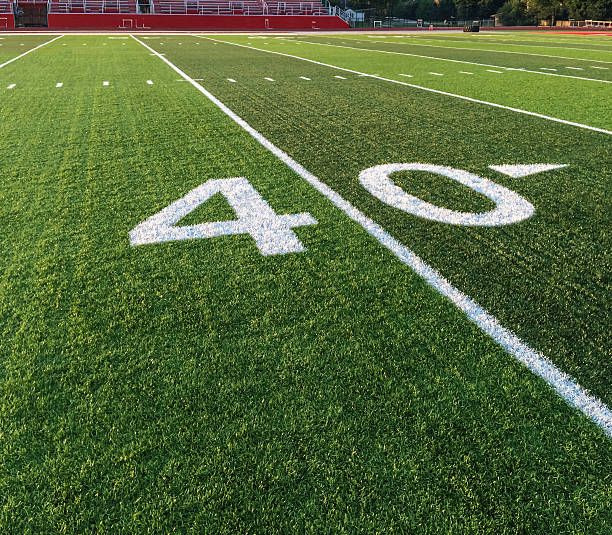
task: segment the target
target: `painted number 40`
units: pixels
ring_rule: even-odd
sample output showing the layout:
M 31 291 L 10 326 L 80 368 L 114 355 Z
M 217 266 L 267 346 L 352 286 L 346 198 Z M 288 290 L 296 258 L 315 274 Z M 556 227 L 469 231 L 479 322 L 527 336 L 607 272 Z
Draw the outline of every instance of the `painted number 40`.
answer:
M 262 255 L 274 255 L 305 251 L 306 249 L 292 230 L 295 227 L 318 224 L 309 213 L 278 215 L 244 177 L 209 180 L 192 190 L 186 195 L 135 227 L 129 235 L 132 246 L 161 242 L 244 234 L 250 234 Z M 497 226 L 515 223 L 531 217 L 535 210 L 531 203 L 515 192 L 490 180 L 466 171 L 435 165 L 413 163 L 409 164 L 387 164 L 375 166 L 362 171 L 359 176 L 360 183 L 373 195 L 390 206 L 420 217 L 448 224 L 472 226 Z M 409 194 L 393 183 L 390 175 L 403 171 L 423 171 L 447 177 L 487 197 L 495 203 L 495 209 L 480 213 L 459 212 L 431 204 Z M 178 222 L 217 193 L 222 194 L 236 213 L 236 219 L 232 220 L 179 226 Z M 552 164 L 537 164 L 533 165 L 511 165 L 489 166 L 494 170 L 515 178 L 522 177 L 567 166 Z

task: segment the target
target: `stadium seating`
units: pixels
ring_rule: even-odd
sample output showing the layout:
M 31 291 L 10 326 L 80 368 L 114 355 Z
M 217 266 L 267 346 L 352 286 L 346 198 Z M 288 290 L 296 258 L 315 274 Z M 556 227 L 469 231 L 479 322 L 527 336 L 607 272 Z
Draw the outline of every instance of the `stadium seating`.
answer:
M 301 1 L 257 0 L 150 0 L 151 13 L 167 15 L 183 14 L 200 15 L 329 15 L 326 9 L 320 1 L 305 2 Z M 110 13 L 137 14 L 137 0 L 50 0 L 49 7 L 49 13 L 84 13 L 93 14 Z M 0 0 L 0 10 L 5 2 L 10 7 L 8 0 Z
M 318 1 L 307 2 L 301 1 L 284 1 L 274 0 L 267 2 L 268 10 L 268 14 L 273 15 L 326 15 L 328 14 L 322 3 Z
M 6 0 L 0 0 L 0 13 L 4 14 L 7 13 L 13 13 L 13 7 L 12 2 L 10 2 Z
M 89 14 L 116 13 L 133 14 L 137 13 L 136 0 L 51 0 L 49 4 L 49 13 L 84 13 Z
M 211 15 L 262 15 L 265 11 L 265 3 L 257 0 L 194 0 L 153 0 L 153 9 L 155 14 L 188 14 Z

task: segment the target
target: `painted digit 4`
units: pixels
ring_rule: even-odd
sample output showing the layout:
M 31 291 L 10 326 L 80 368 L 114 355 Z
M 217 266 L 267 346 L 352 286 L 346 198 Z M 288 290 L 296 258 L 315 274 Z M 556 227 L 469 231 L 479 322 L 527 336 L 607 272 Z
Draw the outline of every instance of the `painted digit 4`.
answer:
M 170 241 L 217 237 L 226 235 L 247 234 L 251 235 L 262 255 L 274 255 L 305 251 L 306 249 L 291 229 L 299 226 L 314 225 L 318 222 L 308 213 L 277 215 L 245 177 L 211 180 L 195 188 L 181 198 L 135 227 L 129 234 L 131 246 Z M 237 220 L 212 222 L 193 225 L 177 226 L 178 222 L 217 193 L 223 194 L 237 215 Z

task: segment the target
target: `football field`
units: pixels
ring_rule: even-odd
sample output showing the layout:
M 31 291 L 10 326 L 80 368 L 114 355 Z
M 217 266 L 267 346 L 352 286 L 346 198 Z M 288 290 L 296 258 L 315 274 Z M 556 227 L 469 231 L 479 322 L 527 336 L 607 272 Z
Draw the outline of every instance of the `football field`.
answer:
M 545 33 L 384 33 L 341 34 L 0 35 L 0 238 L 0 533 L 456 533 L 612 533 L 612 353 L 611 348 L 612 36 Z

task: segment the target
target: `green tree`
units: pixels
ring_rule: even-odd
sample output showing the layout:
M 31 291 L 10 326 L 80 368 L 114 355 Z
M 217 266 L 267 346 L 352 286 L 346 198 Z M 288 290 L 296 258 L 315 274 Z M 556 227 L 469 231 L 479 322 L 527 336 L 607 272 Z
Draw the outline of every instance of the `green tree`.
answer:
M 479 16 L 483 18 L 488 18 L 492 15 L 497 13 L 506 0 L 479 0 L 478 4 Z
M 434 0 L 419 0 L 419 2 L 416 11 L 416 17 L 422 19 L 426 21 L 432 21 L 436 19 L 436 9 L 435 5 Z
M 528 13 L 538 19 L 543 19 L 550 20 L 554 24 L 557 20 L 567 18 L 567 12 L 563 5 L 563 0 L 529 0 L 528 7 Z
M 604 19 L 612 15 L 612 0 L 564 0 L 563 3 L 567 9 L 569 17 L 576 20 L 586 20 L 584 19 L 599 20 Z
M 533 17 L 527 13 L 527 6 L 525 0 L 509 0 L 504 4 L 503 4 L 497 12 L 500 18 L 501 23 L 505 26 L 517 26 L 531 24 L 534 22 Z
M 479 0 L 454 0 L 456 7 L 457 11 L 457 15 L 459 19 L 468 19 L 473 18 L 479 16 L 480 7 Z

